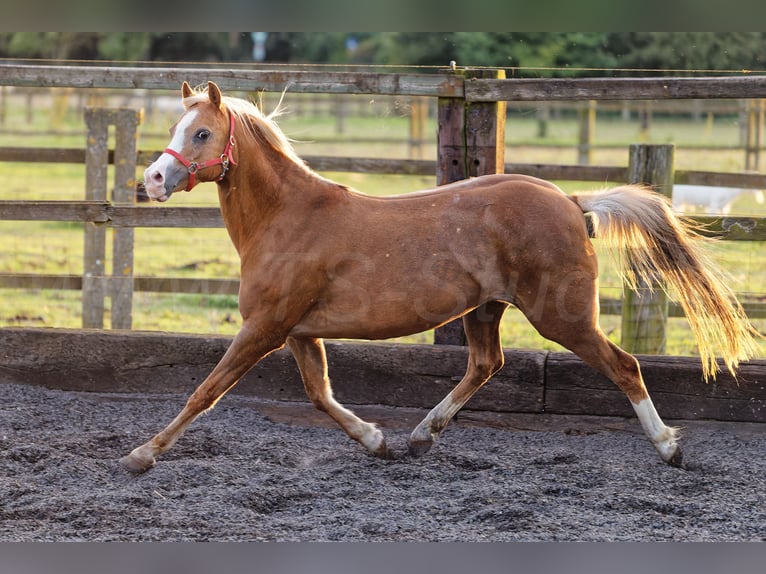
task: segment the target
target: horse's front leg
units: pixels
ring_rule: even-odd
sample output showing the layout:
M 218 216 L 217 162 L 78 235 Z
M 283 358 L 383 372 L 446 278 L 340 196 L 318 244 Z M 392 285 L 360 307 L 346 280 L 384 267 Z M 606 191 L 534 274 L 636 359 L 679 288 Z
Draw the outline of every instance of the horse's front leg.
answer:
M 222 358 L 207 378 L 203 381 L 189 398 L 185 406 L 167 427 L 146 443 L 136 448 L 129 454 L 119 461 L 124 467 L 133 472 L 143 472 L 155 465 L 155 457 L 169 450 L 198 415 L 214 406 L 217 401 L 251 368 L 263 357 L 284 345 L 284 339 L 272 336 L 266 337 L 263 332 L 246 320 Z

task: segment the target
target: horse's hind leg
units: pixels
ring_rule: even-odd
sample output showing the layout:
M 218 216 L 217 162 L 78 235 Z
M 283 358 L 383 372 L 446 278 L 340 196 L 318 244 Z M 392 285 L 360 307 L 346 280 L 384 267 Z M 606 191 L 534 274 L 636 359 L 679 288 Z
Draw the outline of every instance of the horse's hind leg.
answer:
M 677 442 L 677 429 L 665 425 L 659 416 L 645 386 L 637 359 L 607 339 L 597 323 L 598 312 L 594 286 L 591 300 L 584 300 L 582 291 L 577 296 L 579 305 L 588 305 L 584 314 L 575 319 L 565 313 L 561 313 L 561 299 L 550 298 L 533 314 L 526 315 L 542 335 L 561 344 L 576 354 L 587 364 L 609 378 L 625 393 L 638 417 L 645 433 L 664 461 L 673 466 L 681 466 L 682 454 Z
M 411 434 L 409 440 L 409 453 L 415 456 L 423 455 L 430 449 L 434 441 L 454 416 L 486 381 L 503 366 L 504 358 L 500 341 L 499 328 L 501 318 L 508 305 L 502 302 L 496 301 L 485 304 L 463 317 L 464 328 L 469 347 L 469 358 L 467 371 L 460 382 L 418 425 Z
M 299 368 L 307 395 L 317 409 L 325 412 L 337 422 L 349 436 L 360 443 L 370 451 L 373 455 L 385 458 L 390 455 L 383 435 L 376 425 L 364 421 L 336 401 L 333 396 L 328 373 L 325 349 L 321 339 L 288 337 L 287 343 L 295 358 Z
M 647 436 L 664 461 L 673 466 L 682 466 L 682 452 L 677 442 L 678 436 L 677 429 L 665 425 L 659 416 L 645 386 L 637 359 L 610 341 L 599 331 L 601 341 L 594 345 L 588 343 L 571 349 L 585 362 L 609 377 L 627 396 Z

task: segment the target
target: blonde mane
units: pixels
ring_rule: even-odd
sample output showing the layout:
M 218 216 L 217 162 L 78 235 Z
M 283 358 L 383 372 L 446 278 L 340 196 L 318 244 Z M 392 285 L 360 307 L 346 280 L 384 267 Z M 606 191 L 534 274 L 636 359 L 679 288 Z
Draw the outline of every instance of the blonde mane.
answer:
M 278 126 L 274 118 L 283 114 L 284 107 L 281 99 L 274 110 L 268 114 L 264 114 L 260 107 L 254 103 L 241 98 L 223 96 L 222 100 L 225 107 L 233 113 L 239 124 L 245 128 L 249 135 L 256 139 L 260 136 L 266 140 L 273 148 L 307 171 L 314 173 L 295 151 L 291 141 Z M 195 89 L 194 95 L 184 99 L 183 104 L 187 108 L 197 103 L 207 101 L 207 87 Z

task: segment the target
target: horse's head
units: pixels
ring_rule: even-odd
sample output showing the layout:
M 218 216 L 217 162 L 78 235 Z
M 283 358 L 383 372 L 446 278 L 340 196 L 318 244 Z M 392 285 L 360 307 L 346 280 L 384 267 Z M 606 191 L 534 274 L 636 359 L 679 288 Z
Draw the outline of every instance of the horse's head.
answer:
M 171 141 L 160 157 L 145 170 L 145 187 L 148 195 L 153 199 L 165 202 L 173 192 L 184 189 L 189 192 L 198 182 L 222 180 L 231 166 L 236 164 L 233 156 L 234 140 L 234 116 L 228 112 L 223 104 L 220 90 L 214 82 L 208 82 L 207 93 L 196 94 L 186 81 L 182 86 L 182 100 L 185 112 L 171 129 Z

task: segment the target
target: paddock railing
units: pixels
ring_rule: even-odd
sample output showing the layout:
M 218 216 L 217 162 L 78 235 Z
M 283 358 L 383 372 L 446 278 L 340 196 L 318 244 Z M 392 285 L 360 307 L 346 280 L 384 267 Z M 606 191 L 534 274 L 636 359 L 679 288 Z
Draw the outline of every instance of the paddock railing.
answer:
M 16 65 L 0 67 L 0 85 L 38 87 L 176 89 L 184 79 L 195 85 L 212 79 L 225 91 L 283 91 L 287 85 L 292 92 L 436 97 L 439 117 L 437 161 L 305 156 L 308 164 L 318 171 L 435 175 L 439 184 L 485 173 L 516 172 L 554 180 L 647 183 L 670 195 L 673 183 L 757 189 L 766 189 L 766 175 L 757 172 L 729 173 L 673 170 L 673 146 L 631 145 L 628 167 L 505 163 L 504 158 L 505 102 L 698 99 L 766 99 L 766 77 L 542 79 L 504 79 L 502 71 L 460 69 L 434 74 L 281 71 L 71 66 L 64 67 Z M 160 152 L 135 149 L 141 117 L 134 109 L 85 109 L 88 144 L 85 149 L 35 150 L 16 148 L 0 150 L 0 160 L 86 163 L 86 192 L 84 201 L 0 201 L 0 220 L 83 221 L 85 256 L 83 275 L 0 274 L 0 287 L 82 289 L 83 327 L 103 327 L 105 297 L 112 297 L 112 328 L 131 328 L 133 291 L 237 294 L 238 280 L 138 277 L 132 275 L 133 229 L 137 227 L 223 227 L 218 208 L 165 207 L 153 210 L 133 203 L 136 165 L 145 164 Z M 632 352 L 655 353 L 663 351 L 666 316 L 681 316 L 680 309 L 661 300 L 650 305 L 655 312 L 646 314 L 644 294 L 638 294 L 639 303 L 628 294 L 623 300 L 602 300 L 603 313 L 623 314 L 623 345 Z M 705 226 L 708 234 L 728 240 L 761 241 L 766 240 L 766 218 L 697 216 L 692 219 Z M 115 227 L 112 276 L 105 275 L 105 227 Z M 437 342 L 462 343 L 460 328 L 453 325 L 437 333 Z M 107 193 L 106 166 L 111 162 L 117 167 L 112 195 Z M 106 149 L 106 128 L 117 125 L 115 150 Z M 750 317 L 766 317 L 766 304 L 747 305 Z M 759 134 L 750 147 L 761 148 Z M 664 169 L 646 169 L 647 165 L 663 165 Z

